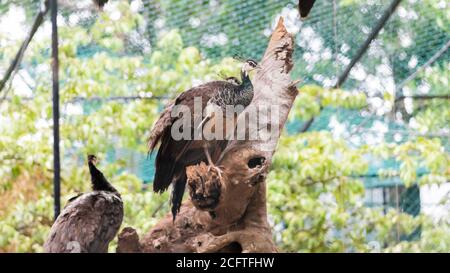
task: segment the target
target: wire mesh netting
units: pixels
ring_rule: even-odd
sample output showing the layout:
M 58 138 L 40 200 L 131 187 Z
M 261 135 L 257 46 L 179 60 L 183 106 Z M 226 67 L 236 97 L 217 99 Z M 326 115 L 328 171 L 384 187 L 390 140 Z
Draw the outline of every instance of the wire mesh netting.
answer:
M 317 1 L 307 20 L 300 22 L 295 0 L 237 0 L 109 1 L 101 12 L 87 1 L 59 1 L 60 46 L 62 69 L 66 76 L 61 76 L 62 102 L 62 119 L 69 121 L 78 115 L 89 115 L 102 109 L 102 105 L 113 102 L 114 106 L 102 115 L 107 118 L 117 111 L 141 111 L 155 116 L 169 99 L 192 86 L 217 77 L 218 69 L 212 67 L 230 63 L 229 57 L 237 55 L 258 60 L 262 57 L 272 30 L 280 16 L 284 17 L 287 29 L 295 35 L 295 45 L 293 78 L 300 78 L 303 85 L 316 85 L 327 88 L 335 86 L 338 78 L 345 70 L 392 1 L 361 0 L 329 0 Z M 367 105 L 358 109 L 348 109 L 344 107 L 322 107 L 313 120 L 307 131 L 328 131 L 333 137 L 343 139 L 351 148 L 382 143 L 404 143 L 421 137 L 438 139 L 446 153 L 449 153 L 450 115 L 449 109 L 450 13 L 448 1 L 430 0 L 425 1 L 403 0 L 340 88 L 352 93 L 359 92 L 367 96 Z M 424 188 L 417 184 L 407 188 L 400 176 L 381 175 L 380 170 L 400 170 L 404 165 L 393 159 L 369 160 L 370 164 L 365 174 L 358 175 L 366 187 L 364 202 L 369 207 L 395 208 L 415 216 L 424 210 L 432 213 L 436 209 L 436 196 L 443 196 L 448 189 L 448 183 L 438 189 Z M 8 104 L 17 99 L 30 104 L 37 98 L 34 93 L 45 82 L 50 82 L 49 58 L 50 54 L 50 23 L 47 19 L 39 29 L 22 61 L 0 98 Z M 5 72 L 38 13 L 45 6 L 42 1 L 0 1 L 0 76 Z M 145 154 L 144 136 L 134 136 L 132 145 L 126 145 L 120 136 L 134 134 L 146 128 L 101 133 L 101 128 L 90 129 L 77 124 L 79 131 L 86 130 L 86 135 L 99 134 L 105 139 L 103 144 L 108 162 L 125 161 L 124 166 L 113 171 L 135 173 L 144 183 L 151 183 L 154 173 L 154 157 Z M 89 146 L 89 140 L 76 139 L 67 144 L 63 136 L 64 149 L 63 162 L 77 161 L 82 166 L 84 158 L 79 149 Z M 289 135 L 297 135 L 311 118 L 291 119 L 286 129 Z M 205 63 L 180 68 L 180 49 L 185 59 L 197 59 L 197 51 Z M 137 121 L 132 118 L 118 121 L 97 122 L 103 126 L 119 122 L 132 123 Z M 83 79 L 82 92 L 72 91 L 82 83 L 70 81 L 75 76 Z M 417 168 L 417 179 L 430 173 L 426 168 Z M 428 109 L 442 113 L 437 119 Z M 43 119 L 36 126 L 50 126 Z M 156 62 L 159 66 L 158 71 L 151 69 Z M 147 121 L 148 130 L 155 117 Z M 89 75 L 96 75 L 96 80 L 88 79 Z M 142 110 L 150 104 L 152 110 Z M 416 231 L 408 239 L 418 236 Z

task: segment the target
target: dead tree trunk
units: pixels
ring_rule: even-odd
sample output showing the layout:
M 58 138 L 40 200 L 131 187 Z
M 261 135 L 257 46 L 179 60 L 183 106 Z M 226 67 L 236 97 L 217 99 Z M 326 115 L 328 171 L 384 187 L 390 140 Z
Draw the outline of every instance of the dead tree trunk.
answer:
M 203 163 L 187 168 L 188 185 L 190 200 L 184 203 L 174 223 L 170 215 L 166 216 L 137 243 L 138 237 L 129 229 L 119 235 L 119 244 L 118 251 L 127 252 L 276 252 L 277 250 L 273 242 L 271 230 L 267 221 L 266 188 L 265 180 L 279 137 L 297 93 L 296 87 L 289 74 L 292 67 L 293 37 L 287 32 L 281 18 L 271 37 L 268 47 L 260 64 L 261 68 L 257 73 L 253 82 L 255 94 L 251 104 L 238 116 L 238 121 L 252 115 L 251 111 L 257 111 L 259 122 L 252 123 L 254 128 L 247 128 L 245 140 L 232 140 L 216 164 L 222 171 L 221 175 Z M 259 136 L 252 141 L 247 137 L 255 133 Z M 208 209 L 213 202 L 219 203 L 212 209 Z

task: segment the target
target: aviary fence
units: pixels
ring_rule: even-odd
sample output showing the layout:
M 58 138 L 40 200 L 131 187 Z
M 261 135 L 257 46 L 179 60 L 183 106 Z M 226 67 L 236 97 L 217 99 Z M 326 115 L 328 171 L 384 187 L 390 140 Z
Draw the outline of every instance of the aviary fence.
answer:
M 363 109 L 354 110 L 320 106 L 318 116 L 290 121 L 287 132 L 293 135 L 311 131 L 329 131 L 354 146 L 371 145 L 380 141 L 400 143 L 419 137 L 439 139 L 448 154 L 449 148 L 449 92 L 450 28 L 449 7 L 447 1 L 384 0 L 380 1 L 327 0 L 317 2 L 307 20 L 299 21 L 295 0 L 206 1 L 201 0 L 155 1 L 110 1 L 100 13 L 90 1 L 58 1 L 58 28 L 86 30 L 60 34 L 60 62 L 64 63 L 67 57 L 83 60 L 108 56 L 118 61 L 128 58 L 123 64 L 133 66 L 132 57 L 143 57 L 143 63 L 151 64 L 150 53 L 167 46 L 182 47 L 195 47 L 211 65 L 231 56 L 259 59 L 263 53 L 267 38 L 279 16 L 283 16 L 289 31 L 296 33 L 294 77 L 301 78 L 302 85 L 313 84 L 327 88 L 335 87 L 366 94 L 368 103 Z M 50 39 L 51 26 L 50 13 L 52 0 L 46 7 L 46 1 L 1 1 L 0 6 L 0 39 L 5 50 L 0 51 L 0 70 L 1 74 L 0 103 L 7 104 L 18 98 L 25 103 L 34 103 L 33 91 L 42 79 L 50 80 L 51 73 L 42 67 L 41 62 L 48 62 L 56 48 L 51 43 L 40 45 L 41 59 L 27 57 L 27 50 L 19 50 L 24 40 L 33 43 L 46 35 Z M 160 108 L 177 93 L 184 90 L 185 84 L 171 84 L 172 90 L 154 90 L 151 84 L 141 87 L 130 77 L 129 87 L 118 81 L 107 83 L 113 92 L 87 92 L 86 96 L 70 96 L 70 78 L 65 77 L 58 81 L 64 93 L 61 97 L 61 118 L 53 107 L 54 120 L 69 120 L 74 112 L 88 115 L 104 103 L 114 102 L 120 107 L 142 101 L 150 101 Z M 382 176 L 379 169 L 397 170 L 401 167 L 393 160 L 371 162 L 367 173 L 360 176 L 366 187 L 366 206 L 394 207 L 415 216 L 424 210 L 433 210 L 433 193 L 425 192 L 416 184 L 407 188 L 398 176 Z M 127 158 L 125 169 L 138 175 L 144 183 L 151 183 L 153 175 L 153 159 L 141 151 L 119 148 L 112 144 L 107 153 L 108 160 Z M 415 114 L 428 108 L 441 109 L 448 126 L 422 132 L 415 127 Z M 74 158 L 83 159 L 74 145 L 61 154 L 61 165 Z M 182 40 L 161 45 L 161 36 L 176 31 Z M 167 74 L 157 80 L 178 81 Z M 101 35 L 112 36 L 99 43 L 95 39 Z M 391 105 L 382 102 L 385 96 L 391 96 Z M 432 77 L 435 72 L 445 75 L 440 80 Z M 189 79 L 191 85 L 202 81 L 194 77 Z M 58 86 L 54 85 L 54 98 L 58 99 Z M 427 170 L 418 170 L 417 177 L 427 174 Z M 57 160 L 53 168 L 58 174 L 59 164 Z M 59 180 L 55 179 L 57 201 Z M 118 74 L 119 79 L 127 81 L 127 77 Z M 35 38 L 28 35 L 37 29 Z M 55 157 L 60 157 L 55 145 Z M 73 46 L 67 42 L 75 38 Z M 118 41 L 112 37 L 122 35 Z

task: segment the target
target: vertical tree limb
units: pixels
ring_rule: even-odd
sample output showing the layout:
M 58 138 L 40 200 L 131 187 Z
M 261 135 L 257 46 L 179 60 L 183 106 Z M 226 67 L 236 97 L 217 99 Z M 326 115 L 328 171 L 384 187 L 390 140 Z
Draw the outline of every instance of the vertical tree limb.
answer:
M 0 82 L 0 92 L 1 92 L 10 78 L 13 72 L 17 69 L 28 46 L 34 36 L 34 35 L 42 23 L 46 14 L 48 13 L 49 7 L 48 1 L 45 0 L 44 7 L 37 15 L 31 28 L 29 33 L 23 42 L 16 54 L 10 65 L 6 71 L 5 74 Z
M 61 179 L 60 174 L 61 170 L 60 157 L 60 143 L 59 120 L 60 116 L 59 105 L 59 68 L 58 45 L 58 34 L 57 17 L 58 7 L 57 0 L 50 0 L 51 14 L 52 32 L 51 36 L 52 40 L 52 103 L 53 129 L 53 157 L 54 175 L 53 179 L 54 193 L 54 219 L 56 220 L 60 213 L 60 195 Z
M 363 56 L 368 49 L 373 40 L 376 38 L 398 6 L 402 0 L 393 0 L 388 7 L 384 12 L 382 16 L 377 22 L 375 26 L 374 26 L 366 39 L 350 62 L 342 73 L 338 78 L 334 88 L 340 88 L 344 83 L 347 80 L 348 76 L 353 68 L 359 61 Z M 309 129 L 315 120 L 315 118 L 313 117 L 306 122 L 305 122 L 301 129 L 300 128 L 299 133 L 303 133 L 309 130 Z M 320 111 L 324 109 L 320 106 Z

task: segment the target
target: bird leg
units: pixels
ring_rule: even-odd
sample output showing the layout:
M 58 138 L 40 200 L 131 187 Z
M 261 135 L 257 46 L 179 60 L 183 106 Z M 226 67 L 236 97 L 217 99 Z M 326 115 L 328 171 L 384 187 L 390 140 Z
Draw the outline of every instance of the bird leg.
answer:
M 222 171 L 219 167 L 215 166 L 215 165 L 212 161 L 207 144 L 204 144 L 203 146 L 204 152 L 207 158 L 208 164 L 208 173 L 211 169 L 215 169 L 218 175 L 220 180 L 222 180 L 222 174 L 221 176 Z

